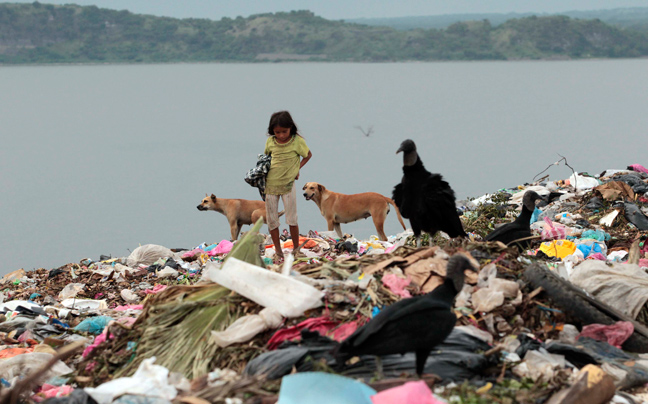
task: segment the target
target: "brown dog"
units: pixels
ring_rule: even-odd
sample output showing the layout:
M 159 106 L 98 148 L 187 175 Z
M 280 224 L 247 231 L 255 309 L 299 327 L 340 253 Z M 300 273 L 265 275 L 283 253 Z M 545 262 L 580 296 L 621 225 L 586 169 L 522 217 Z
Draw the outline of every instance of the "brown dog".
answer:
M 232 240 L 237 240 L 239 234 L 242 226 L 246 224 L 254 224 L 261 216 L 266 222 L 266 207 L 265 202 L 252 200 L 216 198 L 213 193 L 211 196 L 207 195 L 197 207 L 198 210 L 203 211 L 212 210 L 224 214 L 229 222 Z M 283 215 L 283 210 L 279 215 Z
M 308 182 L 303 186 L 305 200 L 312 200 L 316 203 L 327 222 L 329 232 L 334 229 L 340 238 L 343 236 L 340 225 L 342 223 L 348 223 L 371 216 L 373 220 L 376 230 L 381 240 L 385 241 L 387 238 L 384 232 L 384 224 L 386 217 L 390 210 L 389 203 L 394 207 L 400 224 L 406 229 L 399 211 L 393 200 L 377 193 L 371 192 L 348 195 L 330 191 L 322 185 L 315 182 Z

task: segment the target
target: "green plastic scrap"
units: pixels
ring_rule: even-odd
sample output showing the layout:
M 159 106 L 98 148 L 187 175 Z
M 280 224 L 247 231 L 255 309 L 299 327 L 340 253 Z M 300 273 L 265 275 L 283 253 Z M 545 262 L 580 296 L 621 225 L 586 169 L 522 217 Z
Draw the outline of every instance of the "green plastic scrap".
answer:
M 264 236 L 259 234 L 260 229 L 264 223 L 263 218 L 259 218 L 259 219 L 251 229 L 251 230 L 246 233 L 244 237 L 237 242 L 224 260 L 225 263 L 230 257 L 233 257 L 251 264 L 264 268 L 266 267 L 260 253 L 261 243 L 265 240 Z

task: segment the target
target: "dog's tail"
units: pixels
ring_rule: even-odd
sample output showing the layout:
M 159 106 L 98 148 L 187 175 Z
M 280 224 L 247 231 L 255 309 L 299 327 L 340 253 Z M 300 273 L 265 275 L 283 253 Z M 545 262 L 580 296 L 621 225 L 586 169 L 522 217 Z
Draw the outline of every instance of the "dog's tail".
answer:
M 400 212 L 397 206 L 394 201 L 390 198 L 385 197 L 388 203 L 392 205 L 394 208 L 397 215 L 397 217 L 404 230 L 406 230 L 406 227 L 404 223 Z
M 285 214 L 285 210 L 283 210 L 278 213 L 278 217 L 280 217 L 284 215 Z

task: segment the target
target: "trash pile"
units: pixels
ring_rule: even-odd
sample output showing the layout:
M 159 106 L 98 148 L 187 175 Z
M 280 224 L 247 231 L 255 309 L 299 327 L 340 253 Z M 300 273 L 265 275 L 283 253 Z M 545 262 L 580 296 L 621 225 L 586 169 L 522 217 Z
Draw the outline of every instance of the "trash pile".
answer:
M 235 243 L 226 240 L 179 251 L 155 245 L 140 246 L 127 257 L 86 259 L 57 268 L 13 272 L 0 279 L 0 404 L 31 402 L 55 404 L 272 403 L 572 403 L 648 403 L 648 247 L 648 171 L 637 164 L 626 170 L 608 170 L 597 176 L 575 173 L 564 181 L 540 181 L 461 202 L 462 220 L 469 239 L 450 239 L 442 234 L 424 237 L 422 248 L 416 248 L 412 232 L 406 231 L 383 241 L 311 231 L 299 240 L 304 255 L 291 257 L 293 242 L 286 233 L 282 237 L 287 258 L 282 265 L 273 265 L 274 247 L 268 237 L 260 234 L 261 221 Z M 429 354 L 422 379 L 415 376 L 415 354 L 355 357 L 344 363 L 335 363 L 334 348 L 388 305 L 435 290 L 445 280 L 447 259 L 455 254 L 466 254 L 480 272 L 465 271 L 465 284 L 454 302 L 457 324 L 449 337 Z M 483 240 L 497 225 L 515 220 L 526 190 L 554 197 L 537 205 L 531 220 L 533 236 L 529 250 Z

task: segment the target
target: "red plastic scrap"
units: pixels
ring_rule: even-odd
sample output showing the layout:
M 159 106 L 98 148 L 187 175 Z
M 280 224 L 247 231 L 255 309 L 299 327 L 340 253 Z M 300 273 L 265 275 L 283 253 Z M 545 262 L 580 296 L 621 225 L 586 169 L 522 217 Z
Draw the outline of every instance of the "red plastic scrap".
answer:
M 322 317 L 310 318 L 300 323 L 295 326 L 280 330 L 275 333 L 268 342 L 268 349 L 273 350 L 277 348 L 282 342 L 299 340 L 301 336 L 301 330 L 306 329 L 310 331 L 318 331 L 320 335 L 327 336 L 339 341 L 345 338 L 349 335 L 354 332 L 357 327 L 357 323 L 353 322 L 341 325 L 338 322 L 330 320 L 326 315 Z
M 584 326 L 577 338 L 578 339 L 582 337 L 588 337 L 600 341 L 604 341 L 618 348 L 634 333 L 634 327 L 631 322 L 623 321 L 619 321 L 612 325 L 592 324 Z

